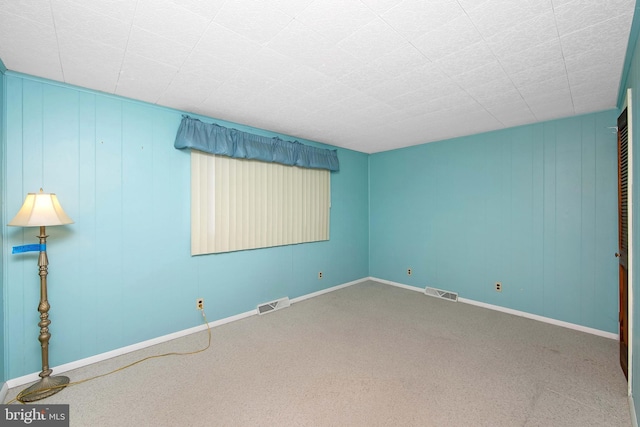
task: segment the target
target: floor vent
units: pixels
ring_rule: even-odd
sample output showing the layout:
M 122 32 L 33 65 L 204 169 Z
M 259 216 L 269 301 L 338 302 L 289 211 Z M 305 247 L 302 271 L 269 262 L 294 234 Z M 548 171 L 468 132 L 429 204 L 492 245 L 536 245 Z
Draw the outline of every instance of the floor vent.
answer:
M 458 294 L 454 292 L 446 291 L 433 288 L 429 287 L 426 287 L 424 291 L 426 295 L 436 297 L 447 300 L 455 302 L 457 302 L 458 298 Z
M 286 297 L 270 302 L 258 305 L 257 308 L 258 314 L 260 315 L 264 314 L 284 308 L 289 307 L 290 305 L 290 301 L 288 297 Z

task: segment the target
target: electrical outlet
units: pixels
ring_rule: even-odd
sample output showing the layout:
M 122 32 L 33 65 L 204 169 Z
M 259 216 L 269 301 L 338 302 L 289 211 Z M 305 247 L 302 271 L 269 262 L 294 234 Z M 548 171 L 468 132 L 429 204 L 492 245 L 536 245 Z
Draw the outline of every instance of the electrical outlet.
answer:
M 409 268 L 407 270 L 407 275 L 411 276 L 412 274 L 412 270 L 413 269 Z
M 323 277 L 323 272 L 318 272 L 318 279 L 322 279 Z
M 204 299 L 202 298 L 198 298 L 196 301 L 196 306 L 197 310 L 203 310 L 204 308 Z
M 502 292 L 502 283 L 500 282 L 496 282 L 495 285 L 495 290 L 498 292 Z

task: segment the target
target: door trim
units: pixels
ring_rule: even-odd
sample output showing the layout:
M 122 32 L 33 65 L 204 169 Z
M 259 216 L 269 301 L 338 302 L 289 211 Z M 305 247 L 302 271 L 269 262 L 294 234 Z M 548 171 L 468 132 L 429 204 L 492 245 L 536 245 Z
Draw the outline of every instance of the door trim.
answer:
M 634 330 L 633 326 L 634 322 L 634 285 L 634 274 L 633 261 L 634 257 L 633 220 L 633 196 L 634 192 L 633 177 L 633 126 L 632 89 L 628 87 L 621 111 L 627 108 L 628 149 L 628 191 L 627 195 L 628 217 L 628 256 L 627 263 L 628 273 L 627 277 L 628 283 L 628 326 L 628 377 L 627 390 L 628 396 L 632 396 L 633 370 L 633 343 L 634 339 L 633 334 Z

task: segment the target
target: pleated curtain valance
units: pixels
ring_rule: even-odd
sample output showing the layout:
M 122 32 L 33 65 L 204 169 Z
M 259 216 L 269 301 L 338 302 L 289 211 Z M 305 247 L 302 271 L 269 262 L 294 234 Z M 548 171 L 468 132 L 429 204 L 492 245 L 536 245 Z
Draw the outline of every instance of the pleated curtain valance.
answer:
M 227 156 L 234 158 L 252 159 L 306 168 L 325 169 L 332 171 L 339 171 L 339 163 L 336 150 L 323 149 L 305 145 L 296 141 L 292 142 L 285 141 L 277 137 L 270 138 L 224 127 L 216 124 L 203 122 L 185 115 L 183 118 L 177 133 L 174 145 L 176 149 L 190 148 L 208 153 Z

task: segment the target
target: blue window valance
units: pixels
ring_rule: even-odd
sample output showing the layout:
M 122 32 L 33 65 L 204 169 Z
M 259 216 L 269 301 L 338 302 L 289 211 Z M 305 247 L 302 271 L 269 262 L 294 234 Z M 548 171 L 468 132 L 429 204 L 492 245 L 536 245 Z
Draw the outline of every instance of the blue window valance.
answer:
M 178 149 L 190 148 L 209 153 L 238 158 L 252 159 L 308 168 L 325 169 L 332 171 L 339 171 L 339 164 L 336 150 L 323 149 L 301 144 L 297 141 L 285 141 L 277 137 L 271 138 L 224 127 L 216 124 L 205 123 L 197 119 L 184 115 L 176 136 L 174 147 Z

